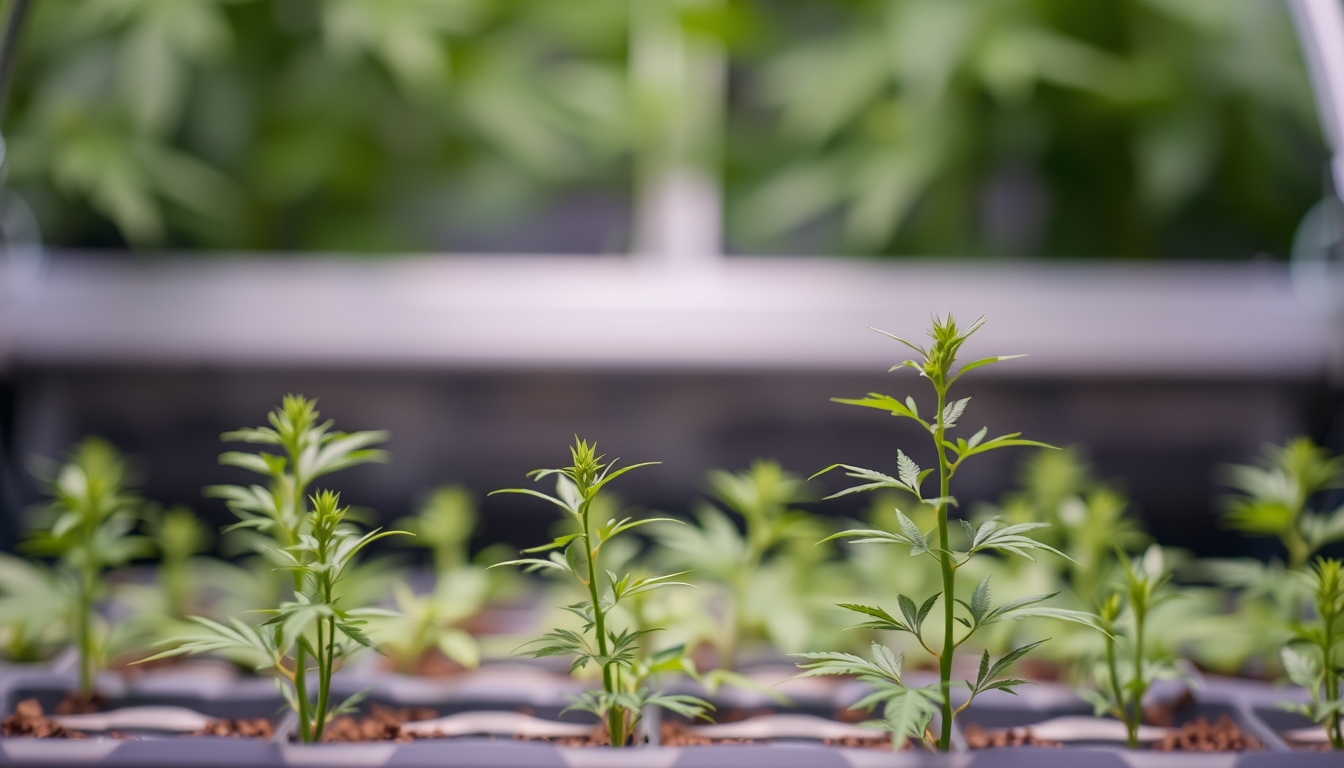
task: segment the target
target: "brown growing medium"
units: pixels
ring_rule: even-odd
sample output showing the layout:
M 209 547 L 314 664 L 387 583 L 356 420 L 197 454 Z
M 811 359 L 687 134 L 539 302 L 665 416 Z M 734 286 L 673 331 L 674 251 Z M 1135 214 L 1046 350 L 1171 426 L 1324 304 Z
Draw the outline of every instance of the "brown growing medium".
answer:
M 1159 751 L 1185 751 L 1216 752 L 1258 750 L 1263 748 L 1261 742 L 1254 737 L 1244 733 L 1232 719 L 1224 714 L 1214 723 L 1202 717 L 1182 725 L 1179 730 L 1153 745 L 1152 749 Z
M 108 702 L 105 697 L 99 694 L 84 695 L 76 692 L 70 692 L 56 706 L 55 715 L 70 715 L 93 714 L 105 711 Z
M 1178 730 L 1150 746 L 1153 751 L 1233 752 L 1263 749 L 1263 745 L 1254 737 L 1244 733 L 1230 717 L 1223 715 L 1214 723 L 1202 717 L 1181 725 Z M 1030 728 L 1019 728 L 988 730 L 970 723 L 964 730 L 966 742 L 970 749 L 979 749 L 1024 746 L 1059 747 L 1060 743 L 1037 739 L 1032 733 Z
M 42 738 L 58 738 L 79 739 L 86 738 L 86 734 L 68 730 L 57 722 L 46 717 L 43 708 L 36 699 L 25 699 L 16 705 L 14 713 L 5 718 L 0 727 L 0 736 L 24 736 Z
M 334 719 L 323 734 L 322 742 L 354 742 L 387 741 L 407 742 L 412 740 L 412 735 L 401 733 L 401 725 L 409 722 L 430 720 L 438 717 L 438 711 L 424 707 L 412 707 L 397 709 L 375 704 L 368 713 L 360 716 L 341 716 Z
M 752 744 L 754 740 L 711 739 L 696 735 L 692 732 L 687 724 L 680 722 L 672 721 L 662 723 L 660 729 L 660 742 L 662 746 L 671 747 L 694 746 L 701 746 L 715 744 Z
M 274 725 L 270 719 L 264 718 L 246 718 L 242 719 L 223 719 L 214 721 L 200 731 L 194 732 L 191 736 L 212 736 L 267 739 L 274 736 Z
M 979 749 L 1026 746 L 1045 747 L 1060 747 L 1060 743 L 1036 738 L 1030 728 L 1016 728 L 989 730 L 972 723 L 965 726 L 964 735 L 967 746 L 971 749 Z
M 660 729 L 660 745 L 667 747 L 672 747 L 741 744 L 756 744 L 758 740 L 746 739 L 713 739 L 696 735 L 688 724 L 678 721 L 663 722 Z M 891 742 L 889 735 L 875 730 L 872 737 L 848 737 L 841 739 L 828 739 L 823 742 L 826 746 L 890 750 Z M 907 742 L 904 748 L 909 749 L 915 748 L 913 742 Z

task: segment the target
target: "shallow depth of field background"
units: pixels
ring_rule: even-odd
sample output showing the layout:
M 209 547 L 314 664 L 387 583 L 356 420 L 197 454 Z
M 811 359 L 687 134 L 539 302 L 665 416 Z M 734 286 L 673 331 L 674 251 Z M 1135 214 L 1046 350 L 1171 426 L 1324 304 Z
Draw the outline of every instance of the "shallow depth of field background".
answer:
M 710 467 L 740 469 L 761 455 L 805 475 L 838 461 L 882 468 L 918 437 L 891 420 L 827 402 L 872 391 L 924 394 L 912 378 L 884 373 L 902 351 L 863 326 L 918 335 L 931 311 L 990 312 L 985 353 L 1034 353 L 1024 368 L 973 382 L 967 421 L 1085 450 L 1100 474 L 1126 489 L 1159 541 L 1209 554 L 1256 551 L 1215 524 L 1218 464 L 1251 459 L 1262 443 L 1304 433 L 1344 451 L 1332 319 L 1302 299 L 1285 266 L 1304 215 L 1332 189 L 1313 95 L 1286 7 L 1275 0 L 40 0 L 28 22 L 4 129 L 10 185 L 29 205 L 48 251 L 42 273 L 6 298 L 0 347 L 0 486 L 11 543 L 21 510 L 37 497 L 24 457 L 59 454 L 85 433 L 103 434 L 135 457 L 148 496 L 225 522 L 223 505 L 200 498 L 202 485 L 239 479 L 216 464 L 219 432 L 260 422 L 286 391 L 313 396 L 342 429 L 391 428 L 392 466 L 356 468 L 338 482 L 350 500 L 394 519 L 437 483 L 461 482 L 482 494 L 558 461 L 576 431 L 612 455 L 666 464 L 630 478 L 625 502 L 683 512 Z M 479 540 L 531 545 L 545 538 L 545 510 L 491 498 Z M 964 478 L 971 499 L 995 498 L 1013 485 L 1018 459 L 1004 451 Z M 779 335 L 843 318 L 792 346 Z M 671 276 L 606 274 L 627 262 Z M 402 279 L 426 264 L 433 280 Z M 857 500 L 820 507 L 847 514 Z

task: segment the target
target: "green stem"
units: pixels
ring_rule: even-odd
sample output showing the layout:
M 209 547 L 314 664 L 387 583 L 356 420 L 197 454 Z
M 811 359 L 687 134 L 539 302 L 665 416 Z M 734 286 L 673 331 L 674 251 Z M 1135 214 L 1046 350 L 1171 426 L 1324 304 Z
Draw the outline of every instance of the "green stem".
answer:
M 302 643 L 297 643 L 295 651 L 295 673 L 294 684 L 297 703 L 300 734 L 300 740 L 305 743 L 311 743 L 315 738 L 313 731 L 313 720 L 306 682 L 307 653 Z M 289 465 L 293 473 L 291 486 L 293 509 L 292 522 L 297 528 L 305 513 L 304 489 L 298 476 L 298 471 L 301 449 L 300 445 L 292 445 L 288 447 Z M 298 529 L 289 529 L 282 524 L 281 529 L 285 538 L 284 546 L 290 546 L 297 542 Z M 293 577 L 294 595 L 301 594 L 303 587 L 303 576 L 296 571 Z
M 944 618 L 944 633 L 943 651 L 939 658 L 940 684 L 942 694 L 940 751 L 950 752 L 953 713 L 951 698 L 951 677 L 952 663 L 956 645 L 954 637 L 955 576 L 949 540 L 948 505 L 945 500 L 938 503 L 937 510 L 940 550 L 939 557 L 942 575 Z M 944 431 L 942 416 L 945 406 L 945 389 L 939 385 L 935 416 L 938 426 L 934 433 L 934 440 L 939 462 L 940 496 L 945 499 L 949 496 L 951 470 L 943 447 Z
M 315 723 L 313 741 L 317 743 L 321 740 L 326 724 L 329 701 L 330 682 L 334 664 L 335 636 L 335 628 L 334 619 L 329 619 L 324 622 L 320 621 L 317 626 L 319 659 L 318 664 L 319 685 L 318 700 L 315 714 Z M 324 634 L 324 624 L 326 624 L 326 631 Z
M 1142 720 L 1142 701 L 1146 691 L 1146 683 L 1143 675 L 1145 610 L 1135 605 L 1134 679 L 1132 697 L 1129 709 L 1129 715 L 1126 720 L 1128 739 L 1128 746 L 1132 749 L 1138 749 L 1138 729 Z
M 1115 703 L 1116 710 L 1127 723 L 1127 739 L 1131 748 L 1135 746 L 1133 739 L 1129 737 L 1128 717 L 1119 678 L 1116 659 L 1114 638 L 1108 636 L 1106 640 L 1106 661 L 1108 669 L 1113 699 Z
M 1323 654 L 1322 658 L 1323 664 L 1326 700 L 1330 702 L 1336 701 L 1339 697 L 1339 676 L 1335 671 L 1331 651 L 1335 642 L 1334 632 L 1335 616 L 1326 616 L 1324 623 L 1324 635 L 1322 647 Z M 1341 720 L 1339 710 L 1334 710 L 1327 716 L 1326 727 L 1332 748 L 1336 750 L 1344 749 L 1344 734 L 1341 734 Z
M 94 649 L 92 621 L 93 604 L 92 595 L 97 576 L 86 567 L 83 577 L 77 604 L 77 630 L 79 653 L 79 694 L 86 699 L 91 698 L 94 692 L 93 679 L 93 661 Z
M 754 572 L 758 566 L 763 554 L 758 546 L 751 546 L 741 568 L 735 575 L 731 584 L 731 603 L 729 607 L 730 615 L 728 625 L 730 634 L 725 640 L 721 654 L 720 667 L 727 670 L 735 669 L 736 657 L 741 640 L 746 630 L 742 606 L 745 602 L 746 586 L 748 575 Z
M 593 609 L 594 624 L 599 654 L 605 658 L 608 654 L 608 648 L 604 613 L 601 607 L 596 568 L 597 553 L 592 545 L 591 530 L 589 515 L 589 505 L 586 500 L 581 507 L 585 544 L 587 549 L 588 583 L 591 604 Z M 612 706 L 608 712 L 607 717 L 609 733 L 614 748 L 625 745 L 624 714 L 623 708 Z M 603 664 L 603 680 L 606 693 L 614 696 L 617 692 L 613 664 Z

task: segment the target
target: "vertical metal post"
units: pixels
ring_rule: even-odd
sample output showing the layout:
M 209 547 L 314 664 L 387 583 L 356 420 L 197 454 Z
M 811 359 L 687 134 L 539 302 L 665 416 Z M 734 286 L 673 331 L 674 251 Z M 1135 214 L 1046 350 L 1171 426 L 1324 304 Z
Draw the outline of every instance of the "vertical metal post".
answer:
M 1344 196 L 1344 7 L 1339 0 L 1289 0 L 1289 6 L 1306 62 L 1322 127 L 1332 154 L 1331 167 L 1336 195 Z
M 630 0 L 630 83 L 635 143 L 635 191 L 633 247 L 636 256 L 667 267 L 692 268 L 717 262 L 722 250 L 722 199 L 719 175 L 722 125 L 726 98 L 726 64 L 721 45 L 711 39 L 686 33 L 679 16 L 684 8 L 718 2 L 722 0 Z

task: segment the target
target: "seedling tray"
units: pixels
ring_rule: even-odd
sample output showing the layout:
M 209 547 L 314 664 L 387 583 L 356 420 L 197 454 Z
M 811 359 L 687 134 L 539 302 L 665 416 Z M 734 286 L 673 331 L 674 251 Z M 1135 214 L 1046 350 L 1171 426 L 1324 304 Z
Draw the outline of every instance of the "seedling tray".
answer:
M 94 766 L 181 766 L 185 768 L 350 766 L 356 768 L 432 767 L 455 768 L 783 768 L 913 768 L 917 767 L 980 768 L 1247 768 L 1344 766 L 1344 755 L 1291 749 L 1279 734 L 1304 722 L 1273 707 L 1291 692 L 1254 682 L 1212 679 L 1202 685 L 1196 705 L 1181 712 L 1179 719 L 1227 715 L 1266 746 L 1262 751 L 1237 753 L 1180 753 L 1127 750 L 1116 744 L 1088 744 L 1050 748 L 1020 747 L 957 752 L 946 756 L 912 750 L 896 753 L 877 749 L 830 747 L 807 741 L 779 740 L 771 743 L 681 747 L 585 748 L 561 747 L 543 742 L 478 737 L 418 740 L 413 742 L 302 745 L 274 740 L 166 735 L 127 739 L 96 736 L 80 740 L 22 738 L 0 738 L 0 765 L 48 768 Z M 215 717 L 273 716 L 280 704 L 266 680 L 246 678 L 196 696 L 179 689 L 171 693 L 145 692 L 162 686 L 148 685 L 112 696 L 112 705 L 165 704 L 185 706 Z M 959 722 L 993 728 L 1027 726 L 1061 715 L 1088 714 L 1088 708 L 1062 688 L 1048 684 L 1025 689 L 1020 697 L 987 696 L 965 712 Z M 560 708 L 523 697 L 486 701 L 445 694 L 434 700 L 429 685 L 409 691 L 389 674 L 378 685 L 369 700 L 394 706 L 429 705 L 445 714 L 476 709 L 524 709 L 543 717 L 558 717 Z M 72 683 L 67 675 L 18 669 L 0 676 L 0 698 L 7 713 L 19 699 L 32 697 L 52 707 Z M 834 707 L 817 697 L 799 707 L 816 715 Z M 853 689 L 837 688 L 835 705 L 852 698 Z

